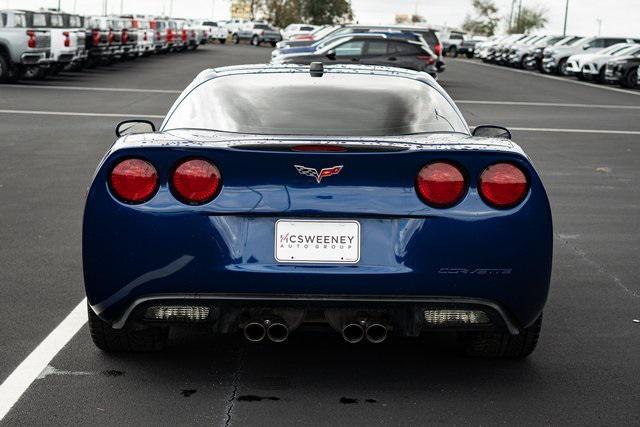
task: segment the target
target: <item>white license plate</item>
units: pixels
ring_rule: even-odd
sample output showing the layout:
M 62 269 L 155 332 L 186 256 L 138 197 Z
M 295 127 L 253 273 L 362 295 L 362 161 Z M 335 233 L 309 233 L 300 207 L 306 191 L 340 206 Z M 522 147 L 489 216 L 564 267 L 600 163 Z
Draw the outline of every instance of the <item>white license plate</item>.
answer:
M 360 258 L 360 224 L 356 221 L 310 220 L 277 220 L 275 228 L 275 257 L 278 262 L 311 263 L 357 263 Z

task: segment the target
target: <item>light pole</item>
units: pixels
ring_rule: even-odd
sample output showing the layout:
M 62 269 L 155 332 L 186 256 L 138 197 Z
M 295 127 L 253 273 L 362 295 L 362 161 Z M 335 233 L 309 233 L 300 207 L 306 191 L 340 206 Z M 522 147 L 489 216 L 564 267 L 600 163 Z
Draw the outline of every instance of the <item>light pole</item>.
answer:
M 566 0 L 565 14 L 564 19 L 563 36 L 566 36 L 567 26 L 568 15 L 569 7 L 569 0 Z

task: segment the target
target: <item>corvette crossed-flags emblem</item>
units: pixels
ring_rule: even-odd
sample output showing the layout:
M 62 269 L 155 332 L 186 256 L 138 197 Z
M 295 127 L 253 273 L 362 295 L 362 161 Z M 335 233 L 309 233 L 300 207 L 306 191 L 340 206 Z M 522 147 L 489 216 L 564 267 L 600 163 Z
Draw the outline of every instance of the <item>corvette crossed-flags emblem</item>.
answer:
M 343 166 L 341 165 L 328 168 L 324 168 L 319 171 L 315 169 L 299 165 L 294 165 L 297 171 L 302 175 L 311 177 L 315 179 L 317 183 L 321 182 L 323 178 L 338 174 L 342 170 Z

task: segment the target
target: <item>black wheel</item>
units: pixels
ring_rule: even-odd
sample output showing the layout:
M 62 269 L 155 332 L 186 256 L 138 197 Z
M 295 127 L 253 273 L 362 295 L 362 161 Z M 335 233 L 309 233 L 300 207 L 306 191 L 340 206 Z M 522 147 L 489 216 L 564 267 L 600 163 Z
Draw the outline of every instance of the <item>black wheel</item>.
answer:
M 4 55 L 0 54 L 0 83 L 11 83 L 16 81 L 19 77 L 19 73 L 17 69 L 10 64 L 10 62 Z
M 130 326 L 126 326 L 122 330 L 114 329 L 107 323 L 101 320 L 89 306 L 88 308 L 88 324 L 92 340 L 97 347 L 106 352 L 151 352 L 161 350 L 166 344 L 168 333 L 168 328 L 150 327 L 143 329 L 136 329 Z
M 569 75 L 567 69 L 567 58 L 564 58 L 560 60 L 560 61 L 557 68 L 557 74 L 564 76 L 568 76 Z
M 251 43 L 252 45 L 257 47 L 260 46 L 261 43 L 258 36 L 256 35 L 254 35 L 251 40 Z
M 499 332 L 486 331 L 476 332 L 466 332 L 461 334 L 462 341 L 466 354 L 473 357 L 492 358 L 509 358 L 513 359 L 524 358 L 531 354 L 534 350 L 537 344 L 540 333 L 542 322 L 542 313 L 539 318 L 530 326 L 526 328 L 518 335 L 512 335 L 507 332 L 503 333 Z
M 576 77 L 581 81 L 586 81 L 586 77 L 583 72 L 582 70 L 581 70 L 577 72 Z
M 271 46 L 275 48 L 277 46 L 277 42 L 273 41 L 269 43 L 271 44 Z
M 239 36 L 237 34 L 233 34 L 232 39 L 233 44 L 239 44 L 240 40 Z
M 226 40 L 227 42 L 226 38 L 220 38 L 222 39 L 218 39 L 220 44 L 226 44 Z
M 626 88 L 634 88 L 638 87 L 638 67 L 636 67 L 628 72 L 626 76 L 621 80 L 621 84 Z
M 447 54 L 447 56 L 456 57 L 457 57 L 458 53 L 457 51 L 457 47 L 456 46 L 452 46 L 448 49 Z
M 598 82 L 598 83 L 605 84 L 606 82 L 606 66 L 603 66 L 599 71 L 598 75 L 596 78 Z
M 466 53 L 466 57 L 470 59 L 472 59 L 474 57 L 474 53 L 469 51 Z

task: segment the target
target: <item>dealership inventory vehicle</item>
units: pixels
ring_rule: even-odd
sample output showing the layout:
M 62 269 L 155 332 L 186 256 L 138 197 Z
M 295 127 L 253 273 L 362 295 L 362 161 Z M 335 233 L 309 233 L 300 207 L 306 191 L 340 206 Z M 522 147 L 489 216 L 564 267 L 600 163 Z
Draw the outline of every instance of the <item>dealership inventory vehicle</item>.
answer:
M 476 46 L 481 43 L 483 43 L 487 41 L 486 37 L 478 36 L 466 39 L 461 43 L 457 53 L 461 55 L 465 55 L 468 58 L 473 58 L 475 53 Z
M 514 45 L 511 49 L 508 60 L 508 65 L 518 68 L 525 68 L 530 55 L 531 55 L 538 49 L 544 49 L 544 47 L 554 44 L 565 38 L 566 37 L 561 36 L 546 35 L 548 36 L 542 36 L 527 43 Z
M 288 40 L 296 36 L 305 35 L 309 35 L 321 27 L 313 25 L 307 24 L 290 24 L 282 30 L 283 40 Z
M 546 42 L 538 44 L 534 49 L 525 54 L 524 64 L 524 68 L 530 70 L 535 70 L 543 72 L 543 61 L 545 49 L 552 47 L 558 47 L 568 45 L 582 38 L 579 36 L 567 36 L 555 41 L 551 40 L 547 40 Z
M 56 74 L 68 66 L 76 59 L 80 58 L 85 49 L 85 31 L 78 27 L 70 28 L 71 23 L 69 19 L 65 20 L 64 14 L 57 12 L 46 11 L 48 12 L 34 12 L 34 17 L 41 13 L 45 15 L 46 21 L 45 26 L 36 26 L 34 21 L 34 27 L 50 29 L 51 35 L 51 56 L 52 66 L 49 73 Z
M 605 75 L 605 80 L 610 83 L 615 83 L 627 88 L 635 88 L 640 87 L 638 84 L 638 72 L 640 64 L 640 53 L 632 55 L 613 58 L 606 64 Z
M 457 331 L 466 351 L 474 356 L 516 358 L 528 356 L 536 347 L 550 281 L 553 238 L 551 212 L 543 184 L 528 157 L 504 128 L 478 125 L 472 133 L 462 115 L 445 91 L 427 74 L 395 68 L 314 63 L 309 66 L 239 66 L 203 71 L 175 102 L 157 133 L 151 122 L 129 120 L 117 126 L 118 139 L 99 164 L 87 194 L 83 223 L 83 264 L 91 334 L 94 344 L 105 351 L 152 351 L 164 347 L 171 326 L 206 327 L 217 333 L 242 332 L 247 340 L 281 342 L 303 325 L 327 325 L 350 343 L 384 341 L 389 336 L 415 336 L 428 331 Z
M 203 21 L 194 21 L 197 25 L 201 25 L 207 30 L 208 40 L 211 41 L 217 40 L 220 44 L 225 44 L 228 36 L 228 30 L 224 26 L 220 25 L 215 21 L 205 20 Z
M 591 78 L 605 82 L 606 63 L 614 57 L 619 56 L 633 55 L 640 50 L 640 44 L 619 43 L 596 53 L 591 53 L 574 55 L 568 58 L 566 70 L 568 75 L 572 75 L 581 80 L 591 79 Z
M 26 70 L 30 70 L 35 74 L 44 74 L 50 65 L 50 31 L 39 26 L 33 26 L 33 19 L 29 12 L 14 10 L 0 10 L 0 83 L 14 82 L 22 77 Z M 42 23 L 46 23 L 45 15 L 41 15 Z M 39 20 L 35 20 L 35 24 L 40 24 Z
M 169 21 L 165 19 L 159 18 L 155 18 L 150 21 L 150 27 L 154 32 L 154 47 L 156 53 L 168 53 L 172 47 L 172 43 L 169 39 L 170 34 Z
M 235 32 L 233 32 L 231 37 L 234 44 L 238 44 L 242 41 L 248 41 L 255 46 L 259 46 L 263 43 L 268 43 L 275 47 L 277 43 L 283 40 L 279 30 L 264 23 L 255 23 L 251 22 L 240 26 Z
M 438 36 L 443 46 L 443 55 L 454 57 L 456 57 L 460 51 L 465 40 L 465 32 L 459 30 L 447 29 L 448 30 L 439 31 Z
M 272 64 L 309 64 L 313 62 L 324 62 L 330 64 L 355 64 L 389 66 L 404 68 L 429 73 L 432 77 L 437 78 L 438 72 L 436 64 L 438 57 L 429 48 L 422 37 L 416 34 L 399 32 L 389 33 L 354 33 L 328 40 L 326 43 L 321 43 L 317 46 L 311 46 L 307 48 L 289 48 L 288 52 L 272 58 Z
M 598 37 L 587 37 L 578 40 L 571 44 L 557 47 L 552 47 L 545 49 L 543 61 L 543 71 L 547 73 L 554 73 L 566 76 L 571 75 L 567 67 L 569 57 L 576 54 L 585 53 L 595 53 L 609 47 L 619 43 L 633 43 L 634 39 L 626 38 Z
M 133 56 L 148 56 L 155 52 L 155 34 L 153 29 L 151 28 L 149 19 L 143 15 L 123 15 L 119 18 L 123 18 L 129 26 L 127 30 L 131 40 L 134 44 L 130 54 Z

